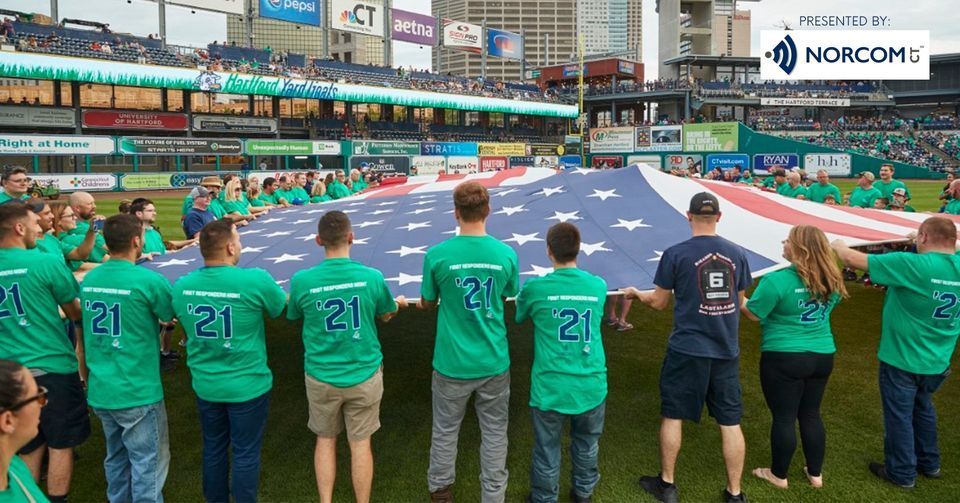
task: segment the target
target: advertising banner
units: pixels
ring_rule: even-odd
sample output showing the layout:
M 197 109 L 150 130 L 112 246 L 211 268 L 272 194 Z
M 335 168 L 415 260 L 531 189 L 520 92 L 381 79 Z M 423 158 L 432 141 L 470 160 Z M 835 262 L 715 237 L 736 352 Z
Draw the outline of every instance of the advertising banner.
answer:
M 372 36 L 383 37 L 384 31 L 385 14 L 383 5 L 363 1 L 351 0 L 331 0 L 331 25 L 332 29 L 357 33 Z
M 512 156 L 510 155 L 521 156 L 526 155 L 526 144 L 520 143 L 478 143 L 477 146 L 478 150 L 478 154 L 482 156 L 486 155 L 491 156 Z
M 535 167 L 544 168 L 557 168 L 559 165 L 559 156 L 535 156 Z
M 755 174 L 768 175 L 770 167 L 777 166 L 789 169 L 800 166 L 798 154 L 790 153 L 774 153 L 772 154 L 756 154 L 753 158 L 753 169 Z
M 228 116 L 206 115 L 193 115 L 192 127 L 194 131 L 235 132 L 258 133 L 275 133 L 277 130 L 277 119 L 261 117 L 244 117 Z
M 425 155 L 460 156 L 476 156 L 478 153 L 478 147 L 476 143 L 456 142 L 424 142 L 420 144 L 420 154 Z
M 738 147 L 738 123 L 733 122 L 688 124 L 683 126 L 683 150 L 689 152 L 729 152 L 736 151 Z
M 252 155 L 332 155 L 336 156 L 341 154 L 341 147 L 340 142 L 334 141 L 288 140 L 246 140 L 244 143 L 244 153 Z
M 480 171 L 496 171 L 508 169 L 509 165 L 509 159 L 506 157 L 480 157 Z
M 89 154 L 112 154 L 116 151 L 113 138 L 108 136 L 52 135 L 30 135 L 0 134 L 0 155 L 66 155 Z
M 73 128 L 76 124 L 75 115 L 73 110 L 66 109 L 42 108 L 27 106 L 0 106 L 0 126 L 41 127 L 56 127 Z
M 582 167 L 582 158 L 578 155 L 567 155 L 559 157 L 559 167 L 566 169 L 577 168 Z
M 259 0 L 259 11 L 260 17 L 275 19 L 300 24 L 320 26 L 321 22 L 321 0 Z M 331 21 L 335 23 L 339 14 L 335 7 L 333 8 Z M 335 25 L 334 28 L 339 29 Z
M 631 127 L 616 127 L 614 128 L 595 128 L 590 130 L 590 153 L 611 153 L 634 152 L 635 128 Z
M 187 118 L 186 114 L 139 111 L 117 111 L 83 110 L 81 115 L 83 128 L 95 128 L 141 130 L 158 130 L 183 131 L 187 129 Z
M 381 141 L 354 141 L 352 145 L 352 155 L 389 155 L 420 155 L 421 151 L 419 143 L 413 142 Z
M 147 190 L 170 189 L 175 188 L 173 184 L 173 175 L 169 173 L 125 173 L 121 175 L 119 187 L 124 190 Z
M 218 172 L 181 172 L 170 174 L 170 185 L 174 188 L 191 188 L 199 185 L 204 177 L 211 175 L 224 176 L 229 173 L 238 174 L 242 174 L 237 171 L 228 171 L 222 170 Z M 265 177 L 264 172 L 253 172 L 251 176 L 260 176 L 262 181 Z M 275 178 L 279 178 L 277 175 Z
M 411 174 L 413 174 L 415 169 L 416 174 L 421 175 L 432 175 L 445 172 L 447 164 L 447 158 L 442 156 L 413 156 L 411 159 Z
M 930 38 L 928 30 L 851 29 L 843 30 L 800 30 L 786 31 L 762 30 L 760 40 L 760 76 L 761 80 L 850 80 L 857 81 L 880 80 L 930 80 Z
M 535 160 L 533 156 L 509 156 L 509 164 L 510 168 L 533 167 Z
M 665 157 L 666 164 L 665 168 L 670 170 L 677 169 L 688 170 L 691 168 L 695 168 L 699 172 L 703 171 L 703 155 L 669 155 Z
M 784 106 L 807 107 L 850 107 L 850 99 L 814 98 L 788 98 L 766 97 L 761 97 L 761 106 Z
M 612 155 L 596 155 L 592 157 L 591 164 L 593 168 L 609 169 L 610 168 L 621 168 L 623 165 L 623 157 L 618 155 L 610 156 Z
M 452 174 L 462 174 L 475 173 L 479 172 L 479 158 L 475 156 L 451 156 L 447 158 L 447 173 Z
M 437 22 L 436 18 L 430 16 L 398 9 L 391 9 L 392 35 L 392 39 L 396 41 L 403 41 L 428 46 L 435 46 L 437 42 L 436 30 Z
M 115 175 L 111 173 L 76 173 L 72 174 L 30 174 L 30 178 L 44 184 L 52 183 L 59 188 L 61 192 L 88 191 L 92 192 L 107 191 L 111 191 L 115 189 L 117 185 L 117 181 Z
M 635 74 L 635 64 L 631 62 L 623 61 L 618 61 L 618 73 Z
M 674 151 L 682 150 L 681 133 L 682 126 L 677 125 L 675 126 L 665 126 L 637 127 L 636 132 L 635 151 L 641 152 Z
M 738 167 L 742 170 L 750 168 L 750 157 L 746 154 L 712 154 L 707 156 L 706 161 L 707 170 L 711 170 L 719 168 L 725 171 L 726 170 Z
M 806 154 L 804 157 L 804 168 L 808 174 L 814 174 L 821 169 L 826 170 L 829 175 L 834 176 L 850 176 L 852 167 L 850 154 Z
M 449 19 L 443 19 L 442 24 L 443 28 L 442 41 L 443 46 L 480 54 L 482 47 L 482 27 L 479 25 L 461 22 Z
M 645 164 L 649 165 L 658 169 L 662 169 L 662 160 L 661 156 L 657 155 L 632 155 L 627 157 L 627 165 L 640 164 Z
M 491 28 L 487 28 L 487 53 L 492 56 L 508 59 L 523 60 L 523 39 L 521 35 L 507 31 Z
M 558 156 L 567 153 L 564 145 L 550 144 L 530 144 L 527 151 L 528 155 L 541 156 Z
M 383 174 L 410 174 L 410 157 L 402 156 L 355 156 L 350 158 L 350 165 L 351 169 L 363 169 L 372 171 Z
M 175 155 L 240 155 L 242 151 L 242 141 L 233 139 L 181 138 L 165 137 L 121 137 L 118 141 L 118 152 L 125 154 Z
M 244 0 L 166 0 L 165 3 L 177 5 L 204 10 L 214 11 L 238 15 L 243 15 L 244 5 Z

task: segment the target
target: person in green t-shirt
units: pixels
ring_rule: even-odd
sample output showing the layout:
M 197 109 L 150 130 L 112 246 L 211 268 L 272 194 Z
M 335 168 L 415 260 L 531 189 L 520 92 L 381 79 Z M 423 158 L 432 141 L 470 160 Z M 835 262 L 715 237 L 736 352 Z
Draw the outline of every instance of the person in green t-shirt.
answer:
M 47 491 L 52 497 L 67 497 L 73 466 L 73 448 L 83 443 L 90 435 L 90 426 L 76 349 L 67 337 L 60 310 L 71 320 L 78 322 L 81 318 L 77 283 L 60 258 L 35 250 L 36 238 L 40 230 L 37 215 L 22 204 L 0 204 L 0 292 L 0 310 L 7 315 L 0 317 L 0 359 L 16 361 L 30 369 L 36 376 L 37 383 L 50 391 L 50 404 L 41 412 L 39 434 L 20 450 L 21 456 L 33 473 L 40 473 L 43 458 L 48 454 Z M 77 343 L 82 345 L 82 332 L 77 330 Z
M 318 222 L 316 241 L 324 250 L 324 259 L 319 265 L 298 272 L 292 277 L 287 320 L 303 320 L 302 331 L 306 390 L 309 413 L 308 427 L 317 437 L 314 460 L 320 501 L 333 501 L 337 438 L 345 427 L 350 448 L 353 486 L 357 501 L 370 501 L 374 463 L 370 437 L 380 428 L 379 411 L 383 392 L 382 355 L 375 320 L 389 321 L 406 302 L 402 296 L 394 300 L 382 273 L 350 259 L 350 250 L 354 238 L 349 218 L 342 211 L 328 211 Z
M 428 249 L 424 259 L 420 301 L 417 307 L 431 309 L 439 304 L 432 380 L 433 420 L 428 485 L 433 498 L 442 500 L 452 494 L 450 487 L 455 481 L 456 448 L 460 427 L 470 396 L 476 394 L 475 405 L 484 442 L 481 447 L 481 481 L 483 501 L 503 501 L 507 483 L 506 459 L 510 373 L 510 363 L 504 313 L 504 297 L 515 296 L 519 289 L 517 254 L 511 247 L 486 234 L 486 220 L 490 211 L 490 199 L 486 188 L 476 182 L 464 182 L 453 189 L 454 215 L 461 231 L 458 235 Z
M 334 200 L 330 196 L 326 194 L 326 186 L 321 180 L 313 184 L 310 200 L 310 203 L 320 203 Z
M 857 185 L 849 196 L 847 203 L 850 207 L 872 208 L 876 199 L 881 196 L 880 191 L 872 186 L 875 179 L 874 175 L 870 172 L 861 172 Z
M 786 172 L 782 167 L 776 166 L 772 166 L 769 171 L 770 175 L 762 181 L 761 187 L 765 190 L 779 192 L 780 188 L 787 183 L 786 180 Z
M 954 222 L 944 217 L 930 217 L 919 226 L 916 238 L 917 253 L 902 252 L 868 255 L 850 248 L 841 239 L 832 243 L 840 258 L 847 266 L 866 271 L 874 283 L 887 286 L 882 315 L 882 325 L 878 355 L 880 361 L 879 382 L 884 421 L 884 463 L 870 463 L 870 470 L 878 477 L 901 487 L 914 487 L 918 472 L 929 478 L 939 478 L 941 474 L 937 437 L 936 414 L 932 398 L 950 373 L 950 363 L 960 332 L 960 256 L 956 254 L 957 231 Z
M 112 258 L 85 276 L 80 293 L 80 300 L 83 307 L 84 356 L 88 372 L 88 401 L 103 427 L 107 456 L 104 462 L 108 499 L 121 499 L 127 494 L 134 501 L 154 501 L 162 492 L 170 461 L 168 426 L 160 373 L 160 340 L 157 335 L 157 324 L 172 321 L 174 317 L 170 283 L 158 273 L 136 265 L 144 244 L 144 225 L 136 215 L 118 214 L 107 219 L 102 230 Z
M 893 211 L 916 212 L 916 211 L 912 206 L 907 203 L 906 188 L 897 188 L 893 190 L 890 202 L 886 209 Z
M 520 324 L 529 319 L 533 321 L 534 355 L 531 373 L 530 402 L 534 439 L 533 457 L 531 471 L 531 502 L 557 501 L 561 462 L 561 439 L 564 423 L 570 422 L 570 442 L 573 485 L 571 499 L 575 501 L 590 501 L 595 487 L 600 478 L 598 462 L 599 439 L 604 425 L 607 384 L 606 362 L 601 333 L 601 323 L 607 291 L 606 281 L 577 267 L 577 256 L 580 250 L 580 232 L 572 223 L 558 223 L 549 229 L 546 239 L 548 256 L 555 270 L 545 276 L 528 280 L 517 295 L 515 321 Z
M 948 189 L 944 192 L 947 194 L 946 203 L 943 208 L 943 212 L 949 214 L 960 215 L 960 178 L 951 182 Z
M 753 470 L 754 475 L 780 488 L 788 488 L 787 474 L 796 445 L 795 426 L 798 422 L 806 461 L 806 474 L 813 487 L 822 487 L 822 469 L 826 445 L 826 434 L 820 414 L 820 406 L 833 365 L 836 349 L 830 323 L 830 314 L 839 301 L 847 295 L 841 271 L 825 234 L 815 226 L 801 225 L 791 229 L 783 245 L 783 256 L 792 263 L 790 267 L 765 275 L 760 281 L 751 298 L 745 300 L 741 310 L 748 319 L 761 322 L 760 380 L 765 399 L 773 417 L 771 437 L 772 465 Z
M 817 183 L 810 185 L 807 189 L 807 199 L 820 203 L 825 203 L 828 195 L 832 196 L 835 203 L 842 200 L 842 196 L 838 187 L 830 182 L 828 171 L 820 169 L 816 173 Z
M 47 403 L 48 390 L 39 386 L 30 371 L 18 362 L 2 359 L 0 363 L 0 424 L 11 426 L 0 429 L 0 445 L 5 446 L 0 452 L 0 480 L 4 480 L 4 485 L 0 485 L 0 501 L 12 503 L 50 503 L 46 496 L 34 480 L 32 473 L 17 452 L 35 438 L 39 432 L 39 423 L 42 409 Z
M 281 175 L 277 182 L 278 188 L 276 192 L 277 196 L 292 205 L 296 203 L 294 202 L 295 195 L 292 190 L 294 183 L 292 177 L 287 175 Z
M 186 247 L 191 246 L 197 243 L 197 239 L 191 239 L 175 241 L 165 241 L 159 231 L 155 226 L 157 215 L 156 205 L 152 200 L 145 198 L 138 198 L 131 201 L 130 213 L 138 218 L 143 223 L 145 232 L 142 254 L 145 256 L 150 255 L 151 257 L 163 255 L 169 252 L 177 251 Z
M 904 191 L 907 200 L 912 199 L 908 187 L 901 181 L 893 179 L 895 169 L 892 164 L 882 164 L 880 170 L 880 179 L 872 185 L 881 192 L 881 197 L 885 197 L 892 200 L 894 190 L 901 189 Z
M 777 190 L 779 194 L 788 197 L 798 199 L 806 199 L 807 189 L 801 182 L 801 177 L 799 173 L 795 171 L 791 171 L 786 175 L 787 182 L 779 186 Z
M 290 206 L 290 202 L 283 198 L 279 192 L 278 181 L 272 177 L 266 177 L 263 182 L 261 195 L 259 195 L 259 199 L 269 206 L 277 206 L 286 207 Z
M 0 190 L 0 205 L 11 200 L 26 200 L 31 197 L 27 193 L 29 186 L 29 178 L 25 169 L 21 167 L 15 167 L 5 170 L 0 178 L 0 186 L 2 186 L 2 190 Z
M 230 501 L 231 493 L 235 501 L 256 501 L 260 469 L 260 455 L 273 379 L 267 360 L 264 325 L 264 315 L 274 319 L 280 316 L 286 304 L 286 294 L 264 269 L 238 268 L 242 246 L 235 225 L 225 220 L 218 220 L 203 226 L 199 236 L 200 250 L 205 266 L 180 278 L 173 286 L 173 308 L 187 335 L 187 361 L 197 399 L 203 442 L 203 493 L 207 501 Z M 232 451 L 232 485 L 228 482 L 227 457 L 228 450 Z
M 358 169 L 353 169 L 350 173 L 350 178 L 352 185 L 352 191 L 355 193 L 359 193 L 366 189 L 368 185 L 364 180 L 361 171 Z
M 351 191 L 345 184 L 345 175 L 342 170 L 338 170 L 335 178 L 327 187 L 327 194 L 334 200 L 343 198 L 351 195 Z
M 310 195 L 306 190 L 306 175 L 303 173 L 298 173 L 294 175 L 291 175 L 292 179 L 292 184 L 289 193 L 292 196 L 291 203 L 296 204 L 305 204 L 310 202 Z
M 61 225 L 65 232 L 57 236 L 66 246 L 75 248 L 81 245 L 89 232 L 95 232 L 95 242 L 88 255 L 83 260 L 84 264 L 83 270 L 93 267 L 85 264 L 100 264 L 109 258 L 106 246 L 101 233 L 96 230 L 98 220 L 103 220 L 96 214 L 96 202 L 92 195 L 86 192 L 75 192 L 70 195 L 68 202 L 76 218 L 76 224 L 71 230 Z M 79 267 L 72 267 L 74 271 Z

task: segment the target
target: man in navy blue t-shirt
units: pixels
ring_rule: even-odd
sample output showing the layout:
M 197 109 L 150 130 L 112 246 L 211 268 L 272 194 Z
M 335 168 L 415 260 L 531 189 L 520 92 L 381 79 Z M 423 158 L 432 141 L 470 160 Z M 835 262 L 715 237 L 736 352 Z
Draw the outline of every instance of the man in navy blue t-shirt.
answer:
M 191 239 L 197 238 L 201 229 L 207 224 L 215 220 L 214 215 L 208 210 L 211 200 L 212 195 L 210 191 L 204 187 L 197 187 L 193 202 L 193 206 L 185 217 L 182 225 L 186 238 Z
M 662 255 L 654 280 L 656 287 L 653 292 L 641 292 L 632 287 L 624 290 L 626 297 L 635 297 L 655 310 L 662 310 L 668 305 L 672 291 L 675 298 L 674 323 L 660 377 L 662 423 L 660 432 L 661 454 L 661 475 L 645 476 L 639 480 L 643 489 L 661 501 L 678 501 L 677 487 L 674 483 L 674 471 L 681 444 L 683 420 L 699 422 L 704 404 L 720 426 L 728 483 L 723 495 L 727 502 L 745 501 L 740 485 L 745 453 L 745 444 L 740 425 L 742 406 L 739 378 L 739 354 L 738 335 L 740 308 L 745 291 L 752 281 L 745 253 L 739 246 L 716 235 L 716 227 L 721 215 L 717 198 L 703 191 L 692 198 L 688 215 L 692 231 L 692 238 L 669 248 Z

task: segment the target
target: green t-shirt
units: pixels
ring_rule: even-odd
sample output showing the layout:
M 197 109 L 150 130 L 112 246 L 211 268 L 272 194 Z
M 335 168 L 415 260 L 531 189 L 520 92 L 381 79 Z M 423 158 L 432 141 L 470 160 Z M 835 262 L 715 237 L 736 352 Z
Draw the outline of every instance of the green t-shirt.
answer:
M 226 214 L 234 213 L 238 213 L 242 215 L 249 215 L 250 213 L 249 206 L 247 202 L 243 200 L 236 200 L 232 201 L 226 201 L 223 205 Z
M 126 260 L 112 259 L 86 274 L 79 292 L 83 315 L 83 328 L 86 363 L 89 370 L 88 387 L 88 403 L 95 408 L 110 410 L 124 409 L 156 403 L 163 399 L 163 390 L 160 377 L 159 355 L 160 349 L 158 322 L 169 322 L 174 318 L 170 282 L 155 271 L 137 266 Z
M 369 185 L 360 177 L 357 181 L 352 181 L 353 193 L 358 193 L 363 191 Z
M 823 185 L 818 182 L 813 184 L 807 188 L 807 198 L 812 201 L 820 203 L 824 203 L 827 195 L 833 195 L 834 199 L 837 204 L 842 204 L 842 196 L 838 187 L 831 183 Z
M 807 197 L 807 188 L 801 184 L 794 188 L 789 185 L 789 183 L 785 183 L 778 189 L 778 193 L 784 196 L 792 198 L 796 198 L 799 196 Z
M 214 218 L 218 220 L 223 218 L 228 213 L 223 203 L 220 199 L 216 198 L 212 198 L 207 210 L 213 214 Z
M 2 204 L 12 200 L 17 199 L 1 189 L 0 191 L 0 204 Z M 18 198 L 18 199 L 22 201 L 26 201 L 30 198 L 30 194 L 25 194 Z
M 761 329 L 761 350 L 781 352 L 808 352 L 828 354 L 836 353 L 836 349 L 830 325 L 830 314 L 841 298 L 837 292 L 826 302 L 816 301 L 810 294 L 797 272 L 795 267 L 791 267 L 765 275 L 760 281 L 747 304 L 748 309 L 760 319 Z
M 327 194 L 333 199 L 338 199 L 350 196 L 351 194 L 350 189 L 346 187 L 346 185 L 335 180 L 334 182 L 330 184 L 327 188 Z
M 262 191 L 258 198 L 262 201 L 274 205 L 281 205 L 279 191 L 275 190 L 274 194 L 268 194 Z
M 321 196 L 314 196 L 310 198 L 310 203 L 320 203 L 330 201 L 332 200 L 329 195 L 325 194 Z
M 36 242 L 36 248 L 38 251 L 56 256 L 60 258 L 64 258 L 64 255 L 62 245 L 59 239 L 51 234 L 45 232 Z
M 871 187 L 870 189 L 864 189 L 857 185 L 853 190 L 849 200 L 849 206 L 853 207 L 872 208 L 875 200 L 882 195 L 879 190 Z
M 879 360 L 904 371 L 919 374 L 939 374 L 947 370 L 960 332 L 960 255 L 940 253 L 919 254 L 898 252 L 868 256 L 868 270 L 873 283 L 887 286 L 882 315 L 882 329 L 878 355 Z
M 288 192 L 290 196 L 287 200 L 292 203 L 296 199 L 300 199 L 304 204 L 310 201 L 310 196 L 303 187 L 295 186 Z
M 578 268 L 564 268 L 539 278 L 532 278 L 525 283 L 516 298 L 516 320 L 519 324 L 531 318 L 534 326 L 534 355 L 531 373 L 530 406 L 538 409 L 573 415 L 589 411 L 603 402 L 607 394 L 607 372 L 601 334 L 601 327 L 607 290 L 606 281 Z
M 181 215 L 184 216 L 189 213 L 190 210 L 193 206 L 193 196 L 187 195 L 184 199 L 182 204 L 181 211 Z
M 259 198 L 260 197 L 252 199 L 246 198 L 250 206 L 255 207 L 264 207 L 265 203 Z
M 163 238 L 159 231 L 152 227 L 146 227 L 144 235 L 144 244 L 142 250 L 142 254 L 157 253 L 163 256 L 166 252 L 166 248 L 163 242 Z
M 7 489 L 0 492 L 0 502 L 5 503 L 27 503 L 32 501 L 36 503 L 49 503 L 48 498 L 34 481 L 31 473 L 25 462 L 19 456 L 14 455 L 11 460 L 8 471 L 8 480 Z M 24 494 L 21 484 L 26 488 L 28 494 Z
M 292 205 L 293 202 L 294 194 L 292 190 L 277 189 L 274 195 L 285 200 Z
M 775 177 L 771 175 L 770 175 L 763 180 L 762 185 L 763 187 L 768 188 L 778 188 Z
M 754 179 L 752 175 L 749 174 L 749 172 L 745 172 L 745 173 L 741 175 L 740 180 L 739 178 L 738 183 L 744 184 L 751 185 L 754 183 Z
M 945 205 L 944 212 L 948 214 L 960 215 L 960 199 L 950 199 L 948 203 Z
M 433 366 L 440 374 L 457 379 L 473 379 L 497 375 L 508 370 L 510 363 L 504 313 L 503 297 L 515 296 L 519 288 L 517 255 L 513 249 L 489 235 L 481 236 L 456 236 L 430 248 L 424 258 L 421 291 L 421 297 L 429 302 L 439 300 L 437 328 Z
M 0 358 L 16 361 L 29 368 L 60 374 L 71 374 L 79 369 L 74 349 L 66 335 L 65 325 L 59 314 L 58 306 L 72 302 L 78 296 L 78 286 L 73 276 L 63 263 L 63 259 L 35 250 L 8 248 L 0 250 L 0 326 Z
M 909 199 L 911 198 L 910 192 L 906 185 L 902 181 L 891 179 L 890 183 L 885 183 L 881 180 L 876 180 L 872 187 L 879 190 L 882 197 L 892 200 L 893 198 L 893 189 L 902 188 L 906 191 L 906 198 Z
M 901 211 L 906 212 L 916 212 L 915 207 L 914 209 L 911 205 L 907 204 L 908 205 L 904 205 Z M 885 209 L 895 211 L 897 210 L 894 210 L 892 205 L 888 205 Z
M 187 338 L 188 365 L 191 371 L 193 388 L 199 398 L 209 402 L 234 403 L 247 401 L 262 395 L 272 388 L 272 374 L 267 364 L 264 324 L 264 314 L 271 318 L 280 316 L 286 303 L 286 294 L 266 271 L 261 269 L 220 266 L 200 268 L 179 279 L 173 286 L 173 302 L 174 310 L 185 331 Z
M 101 263 L 107 254 L 105 241 L 101 233 L 97 233 L 93 247 L 86 260 L 67 260 L 67 265 L 71 271 L 76 271 L 84 262 Z M 81 245 L 86 237 L 86 230 L 89 226 L 88 224 L 82 233 L 73 232 L 67 233 L 62 233 L 56 237 L 61 241 L 61 248 L 65 256 Z
M 349 387 L 362 383 L 375 374 L 383 359 L 376 324 L 376 317 L 396 311 L 397 306 L 381 272 L 347 258 L 335 258 L 326 260 L 314 267 L 297 273 L 291 278 L 290 299 L 287 315 L 288 320 L 304 319 L 302 334 L 305 351 L 304 369 L 307 374 L 319 381 L 338 387 Z

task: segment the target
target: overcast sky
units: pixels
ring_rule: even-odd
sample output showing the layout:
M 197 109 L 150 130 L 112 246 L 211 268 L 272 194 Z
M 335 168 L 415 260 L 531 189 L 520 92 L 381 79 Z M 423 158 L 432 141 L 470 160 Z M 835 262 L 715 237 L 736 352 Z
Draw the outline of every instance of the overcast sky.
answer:
M 761 53 L 759 46 L 760 30 L 773 30 L 784 20 L 795 29 L 800 29 L 799 21 L 800 15 L 877 15 L 891 18 L 891 29 L 930 29 L 932 54 L 960 52 L 960 3 L 956 0 L 827 0 L 762 0 L 756 3 L 741 0 L 740 7 L 752 10 L 752 52 L 755 57 Z M 96 0 L 59 0 L 60 16 L 107 22 L 114 30 L 143 35 L 159 32 L 156 3 L 141 0 Z M 198 11 L 191 13 L 190 9 L 167 5 L 167 41 L 176 44 L 198 46 L 226 38 L 226 25 L 223 14 Z M 657 66 L 657 16 L 655 12 L 655 0 L 643 0 L 644 59 L 648 78 L 655 77 Z M 430 62 L 430 50 L 402 42 L 395 42 L 394 47 L 396 65 L 423 67 Z M 0 8 L 12 9 L 50 14 L 50 0 L 0 0 Z M 392 0 L 395 8 L 429 14 L 430 0 Z

